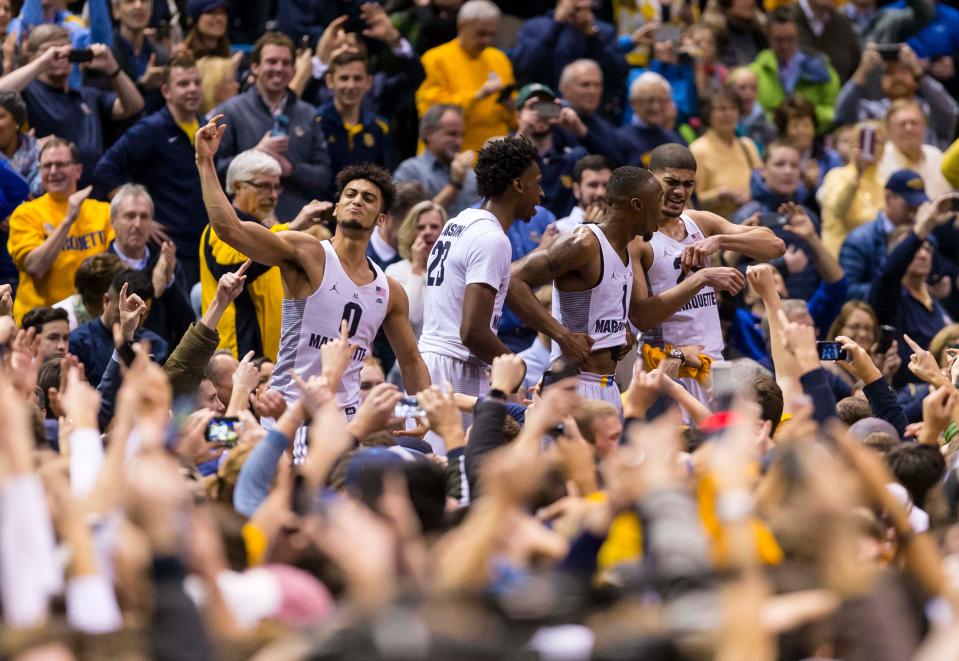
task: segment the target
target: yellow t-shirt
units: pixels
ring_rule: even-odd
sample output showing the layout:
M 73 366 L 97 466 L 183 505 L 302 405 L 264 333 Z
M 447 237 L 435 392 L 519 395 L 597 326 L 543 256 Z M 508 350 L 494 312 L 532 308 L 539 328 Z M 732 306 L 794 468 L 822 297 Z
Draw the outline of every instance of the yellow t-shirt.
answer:
M 177 122 L 177 124 L 184 132 L 190 140 L 191 145 L 195 144 L 195 136 L 199 128 L 199 122 L 195 117 L 192 121 L 184 123 Z
M 750 180 L 753 169 L 762 166 L 762 161 L 754 144 L 748 137 L 737 137 L 732 145 L 725 144 L 713 131 L 707 131 L 704 135 L 692 142 L 689 148 L 696 160 L 696 189 L 699 195 L 722 188 L 728 188 L 743 194 L 748 198 L 750 193 Z M 719 202 L 709 207 L 703 206 L 705 210 L 711 211 L 725 218 L 732 216 L 738 208 L 735 202 Z
M 474 100 L 474 95 L 494 73 L 505 87 L 515 82 L 512 66 L 506 54 L 496 48 L 488 47 L 475 58 L 470 58 L 461 47 L 458 38 L 427 51 L 421 58 L 427 77 L 416 93 L 417 108 L 421 117 L 434 104 L 453 104 L 463 108 L 465 117 L 465 130 L 462 149 L 479 151 L 487 139 L 506 135 L 514 124 L 513 113 L 497 100 L 499 95 L 493 94 L 479 101 Z
M 244 347 L 244 352 L 251 349 L 275 362 L 279 346 L 283 293 L 282 279 L 279 267 L 268 267 L 253 262 L 246 274 L 247 278 L 244 290 L 223 314 L 217 328 L 220 338 L 220 348 L 229 350 L 240 359 L 238 346 Z M 212 227 L 208 225 L 203 232 L 200 243 L 200 273 L 202 308 L 205 313 L 215 295 L 219 278 L 225 270 L 235 271 L 248 257 L 218 238 Z M 288 224 L 277 224 L 270 229 L 275 232 L 288 229 Z
M 19 323 L 25 313 L 35 307 L 51 305 L 70 296 L 75 291 L 74 276 L 77 269 L 86 258 L 105 251 L 114 234 L 110 219 L 110 205 L 104 202 L 88 199 L 83 202 L 77 219 L 70 228 L 65 245 L 46 274 L 37 280 L 25 273 L 24 266 L 28 254 L 40 246 L 66 218 L 68 204 L 66 198 L 61 202 L 54 200 L 48 193 L 38 198 L 18 206 L 11 215 L 9 225 L 8 251 L 19 271 L 19 284 L 14 305 L 14 318 Z

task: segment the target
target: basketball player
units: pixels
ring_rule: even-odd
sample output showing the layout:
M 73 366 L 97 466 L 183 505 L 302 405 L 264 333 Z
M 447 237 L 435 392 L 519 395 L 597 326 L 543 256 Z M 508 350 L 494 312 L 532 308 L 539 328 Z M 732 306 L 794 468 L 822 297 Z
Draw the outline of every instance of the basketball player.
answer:
M 428 258 L 424 302 L 424 325 L 418 346 L 434 383 L 443 387 L 449 382 L 457 393 L 482 397 L 488 390 L 488 367 L 496 356 L 511 353 L 497 336 L 496 332 L 510 279 L 512 250 L 506 232 L 516 219 L 529 221 L 543 195 L 536 149 L 522 136 L 490 141 L 480 152 L 475 169 L 478 190 L 483 197 L 482 206 L 465 210 L 446 223 Z M 586 335 L 565 337 L 567 350 L 579 358 L 589 352 Z M 464 416 L 465 425 L 469 423 L 469 416 Z
M 262 265 L 280 266 L 284 287 L 280 349 L 270 385 L 292 403 L 300 394 L 291 374 L 294 370 L 304 378 L 322 373 L 320 346 L 340 336 L 341 322 L 347 321 L 350 343 L 356 347 L 335 395 L 348 418 L 352 418 L 360 402 L 359 375 L 378 329 L 382 326 L 399 361 L 404 385 L 412 393 L 430 386 L 429 375 L 417 349 L 415 337 L 409 324 L 408 301 L 403 288 L 365 256 L 373 228 L 382 222 L 395 194 L 389 172 L 371 164 L 346 167 L 337 176 L 338 199 L 333 213 L 338 223 L 332 240 L 322 241 L 299 231 L 272 232 L 257 222 L 241 222 L 219 183 L 213 160 L 226 125 L 216 125 L 223 115 L 218 115 L 197 132 L 195 143 L 203 196 L 213 229 L 222 240 Z
M 733 268 L 705 268 L 669 291 L 651 298 L 647 297 L 644 278 L 635 270 L 628 248 L 637 236 L 649 241 L 658 226 L 662 202 L 662 187 L 650 171 L 626 165 L 613 171 L 607 183 L 605 215 L 598 223 L 587 223 L 560 237 L 545 251 L 534 253 L 516 270 L 511 281 L 507 302 L 519 314 L 529 317 L 531 326 L 555 339 L 575 330 L 588 334 L 592 340 L 591 352 L 580 365 L 579 393 L 584 397 L 606 401 L 621 409 L 621 400 L 613 376 L 617 363 L 627 346 L 629 321 L 640 328 L 647 328 L 669 317 L 706 285 L 737 292 L 744 283 L 743 275 Z M 533 289 L 551 282 L 553 286 L 552 314 L 547 314 L 536 302 Z M 554 342 L 551 360 L 564 356 L 560 346 Z
M 767 228 L 736 225 L 711 212 L 687 210 L 686 206 L 694 190 L 697 165 L 692 153 L 683 145 L 672 143 L 659 146 L 651 152 L 649 167 L 662 186 L 664 197 L 657 230 L 649 241 L 636 242 L 630 247 L 645 272 L 653 295 L 665 292 L 703 267 L 708 266 L 710 256 L 724 250 L 731 250 L 757 260 L 769 260 L 783 255 L 785 248 L 783 241 Z M 677 358 L 684 364 L 688 358 L 676 347 L 702 344 L 704 354 L 716 361 L 721 361 L 724 344 L 714 287 L 708 285 L 660 325 L 661 341 L 674 347 L 671 357 Z M 691 379 L 683 379 L 684 385 L 705 404 L 709 394 Z

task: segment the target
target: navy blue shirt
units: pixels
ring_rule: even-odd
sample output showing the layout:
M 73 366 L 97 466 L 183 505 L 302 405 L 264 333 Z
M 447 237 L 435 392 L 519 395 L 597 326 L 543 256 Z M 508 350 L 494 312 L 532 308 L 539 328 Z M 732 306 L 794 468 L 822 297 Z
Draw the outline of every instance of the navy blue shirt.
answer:
M 327 151 L 329 155 L 333 172 L 337 173 L 348 165 L 364 163 L 373 163 L 393 170 L 392 142 L 388 122 L 366 108 L 361 110 L 359 121 L 351 130 L 347 128 L 333 102 L 329 101 L 321 106 L 318 110 L 321 128 L 327 142 Z M 329 199 L 333 199 L 335 192 L 335 183 L 331 181 L 328 193 Z
M 115 349 L 112 333 L 98 317 L 87 323 L 79 326 L 69 333 L 69 352 L 78 358 L 84 366 L 89 383 L 95 387 L 99 384 Z M 134 335 L 134 341 L 148 340 L 150 344 L 150 353 L 153 360 L 161 364 L 165 361 L 168 354 L 168 343 L 154 332 L 146 329 L 139 329 Z
M 193 282 L 198 281 L 198 268 L 200 235 L 209 221 L 203 201 L 198 171 L 195 164 L 195 151 L 188 136 L 175 122 L 168 108 L 164 108 L 136 123 L 111 147 L 92 171 L 97 187 L 105 194 L 127 182 L 136 182 L 146 186 L 154 202 L 156 219 L 162 224 L 176 244 L 178 261 L 182 262 L 187 276 Z
M 34 80 L 21 92 L 27 107 L 29 123 L 38 138 L 53 135 L 70 140 L 77 146 L 83 171 L 78 187 L 82 188 L 91 183 L 94 167 L 104 150 L 103 123 L 112 121 L 113 106 L 117 96 L 112 92 L 106 92 L 93 87 L 85 86 L 78 91 L 74 90 L 64 91 Z
M 564 140 L 568 134 L 564 135 L 554 128 L 552 149 L 544 155 L 536 157 L 542 176 L 541 184 L 544 192 L 544 205 L 557 217 L 563 217 L 568 216 L 574 205 L 575 201 L 572 194 L 572 176 L 576 161 L 589 154 L 584 147 L 577 145 L 563 145 Z

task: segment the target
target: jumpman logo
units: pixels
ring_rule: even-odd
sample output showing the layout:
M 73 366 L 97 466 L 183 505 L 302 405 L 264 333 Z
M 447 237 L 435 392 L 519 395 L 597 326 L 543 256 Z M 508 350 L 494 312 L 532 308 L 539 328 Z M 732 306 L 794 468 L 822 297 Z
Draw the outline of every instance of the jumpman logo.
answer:
M 337 285 L 335 282 L 332 287 L 331 287 L 329 291 L 331 292 L 335 292 L 340 293 L 337 289 Z

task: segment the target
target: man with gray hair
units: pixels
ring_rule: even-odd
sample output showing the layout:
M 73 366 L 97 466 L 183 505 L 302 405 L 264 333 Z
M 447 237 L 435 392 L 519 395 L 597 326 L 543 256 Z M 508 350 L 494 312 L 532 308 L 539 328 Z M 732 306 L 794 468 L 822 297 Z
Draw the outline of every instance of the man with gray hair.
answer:
M 110 203 L 110 216 L 115 235 L 107 250 L 119 258 L 125 268 L 143 272 L 149 276 L 153 287 L 154 299 L 144 326 L 165 340 L 174 347 L 195 319 L 189 301 L 188 281 L 182 265 L 178 262 L 176 247 L 171 241 L 164 241 L 159 245 L 150 246 L 151 230 L 155 223 L 153 200 L 145 187 L 138 184 L 125 184 L 117 190 Z
M 601 154 L 618 165 L 621 157 L 616 127 L 600 115 L 599 111 L 603 95 L 603 73 L 595 60 L 585 59 L 578 59 L 563 68 L 559 81 L 559 90 L 563 100 L 577 113 L 575 117 L 560 118 L 560 129 L 571 134 L 569 142 L 577 141 L 593 154 Z
M 505 136 L 513 124 L 512 110 L 503 103 L 508 99 L 501 93 L 515 82 L 512 65 L 506 53 L 492 46 L 499 27 L 500 9 L 489 0 L 469 0 L 460 9 L 457 20 L 458 38 L 425 52 L 421 59 L 427 77 L 416 93 L 417 110 L 422 117 L 432 105 L 444 103 L 459 105 L 465 109 L 463 144 L 467 149 L 478 150 L 491 138 Z
M 622 155 L 621 159 L 625 164 L 647 167 L 651 151 L 662 144 L 676 143 L 686 146 L 686 142 L 671 126 L 670 108 L 673 102 L 671 86 L 667 79 L 655 72 L 647 71 L 638 76 L 633 82 L 629 91 L 629 98 L 634 114 L 631 125 L 622 127 L 617 131 Z
M 250 349 L 275 361 L 278 348 L 283 287 L 279 268 L 253 264 L 246 272 L 246 284 L 243 292 L 224 311 L 217 328 L 220 335 L 220 347 L 227 349 L 236 357 L 241 357 Z M 280 222 L 275 213 L 281 190 L 281 165 L 272 155 L 257 149 L 251 149 L 240 153 L 231 161 L 226 174 L 226 190 L 241 221 L 257 222 L 277 232 L 289 229 L 304 231 L 322 220 L 322 215 L 333 206 L 331 202 L 314 200 L 302 208 L 295 219 L 288 223 Z M 236 271 L 248 257 L 219 238 L 209 223 L 202 233 L 200 243 L 200 280 L 202 309 L 207 310 L 216 295 L 218 281 L 226 271 Z
M 450 216 L 457 214 L 479 199 L 476 187 L 476 178 L 472 168 L 474 157 L 473 150 L 462 151 L 464 124 L 463 110 L 457 105 L 438 104 L 429 108 L 420 121 L 420 136 L 426 147 L 422 154 L 403 161 L 395 171 L 394 178 L 396 182 L 416 181 L 420 183 L 434 202 L 444 207 Z

